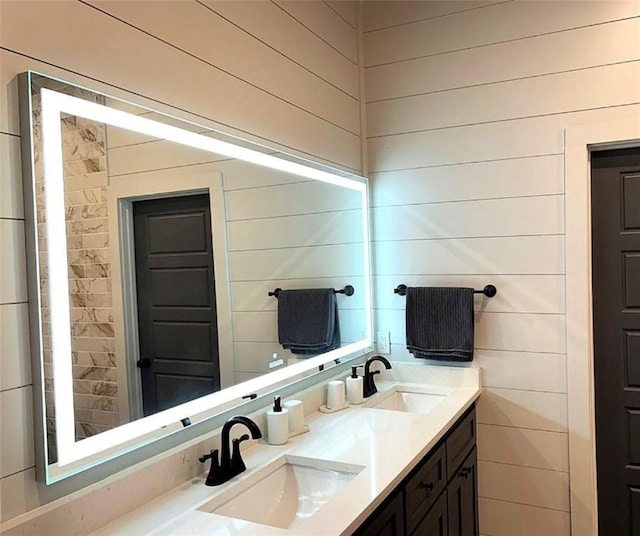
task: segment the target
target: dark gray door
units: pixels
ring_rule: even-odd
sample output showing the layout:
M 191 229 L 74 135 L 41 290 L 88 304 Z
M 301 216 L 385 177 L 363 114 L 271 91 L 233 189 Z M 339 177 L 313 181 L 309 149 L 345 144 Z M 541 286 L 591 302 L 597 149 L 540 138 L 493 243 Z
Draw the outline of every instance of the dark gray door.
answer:
M 596 445 L 599 516 L 599 533 L 605 535 L 640 535 L 640 149 L 593 152 L 592 159 L 592 220 L 595 396 L 596 410 Z
M 219 390 L 220 384 L 215 286 L 212 249 L 210 204 L 208 194 L 135 202 L 133 207 L 140 351 L 140 367 L 143 396 L 143 411 L 145 416 Z

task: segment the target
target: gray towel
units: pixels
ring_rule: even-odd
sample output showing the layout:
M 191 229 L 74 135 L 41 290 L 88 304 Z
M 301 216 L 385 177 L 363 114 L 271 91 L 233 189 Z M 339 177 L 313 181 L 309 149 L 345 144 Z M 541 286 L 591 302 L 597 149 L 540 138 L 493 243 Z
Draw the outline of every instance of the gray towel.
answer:
M 323 289 L 282 290 L 278 295 L 278 335 L 280 344 L 294 354 L 309 355 L 315 355 L 326 352 L 340 346 L 340 337 L 337 314 L 337 301 L 333 288 Z
M 408 287 L 406 293 L 406 329 L 407 349 L 417 358 L 421 358 L 448 361 L 472 361 L 473 357 L 474 335 L 473 288 L 418 287 Z

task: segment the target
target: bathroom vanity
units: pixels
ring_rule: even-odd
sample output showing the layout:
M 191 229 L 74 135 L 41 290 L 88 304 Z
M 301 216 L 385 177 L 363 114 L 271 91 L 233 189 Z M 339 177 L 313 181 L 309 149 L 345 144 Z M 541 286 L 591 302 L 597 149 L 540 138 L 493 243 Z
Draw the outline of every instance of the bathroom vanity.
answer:
M 202 476 L 184 483 L 95 532 L 93 536 L 136 534 L 171 535 L 179 534 L 272 535 L 278 534 L 321 535 L 368 535 L 477 534 L 477 495 L 475 401 L 480 393 L 477 369 L 408 365 L 395 367 L 390 372 L 401 378 L 389 381 L 391 374 L 383 375 L 378 383 L 379 392 L 364 403 L 333 414 L 314 413 L 306 419 L 312 431 L 290 440 L 288 444 L 277 447 L 261 442 L 244 451 L 247 471 L 220 487 L 205 487 Z M 428 375 L 437 383 L 407 383 L 405 378 L 416 377 L 416 373 Z M 417 413 L 416 401 L 422 396 L 431 406 L 426 413 Z M 403 408 L 398 403 L 406 393 L 414 396 L 413 407 L 409 395 L 409 404 Z
M 362 525 L 356 532 L 357 536 L 402 535 L 474 536 L 478 534 L 476 426 L 474 405 L 457 422 L 437 446 L 430 451 L 385 501 Z

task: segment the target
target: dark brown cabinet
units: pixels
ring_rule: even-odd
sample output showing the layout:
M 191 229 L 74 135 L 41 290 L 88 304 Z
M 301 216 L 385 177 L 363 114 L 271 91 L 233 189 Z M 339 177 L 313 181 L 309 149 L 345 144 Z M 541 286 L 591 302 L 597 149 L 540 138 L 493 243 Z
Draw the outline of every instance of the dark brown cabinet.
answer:
M 361 526 L 354 534 L 358 536 L 475 536 L 479 535 L 478 518 L 476 436 L 475 406 L 472 406 L 457 422 L 444 437 L 423 459 L 385 501 Z

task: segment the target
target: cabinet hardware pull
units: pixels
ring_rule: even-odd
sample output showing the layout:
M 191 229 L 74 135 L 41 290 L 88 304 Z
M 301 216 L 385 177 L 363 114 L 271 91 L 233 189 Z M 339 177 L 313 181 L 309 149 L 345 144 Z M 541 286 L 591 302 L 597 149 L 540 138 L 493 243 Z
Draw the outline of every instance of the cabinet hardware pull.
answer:
M 424 483 L 424 482 L 419 486 L 421 487 L 425 490 L 427 494 L 429 494 L 433 491 L 434 487 L 434 485 L 432 482 L 428 483 Z
M 468 478 L 469 474 L 469 472 L 468 468 L 465 467 L 460 470 L 459 477 Z

